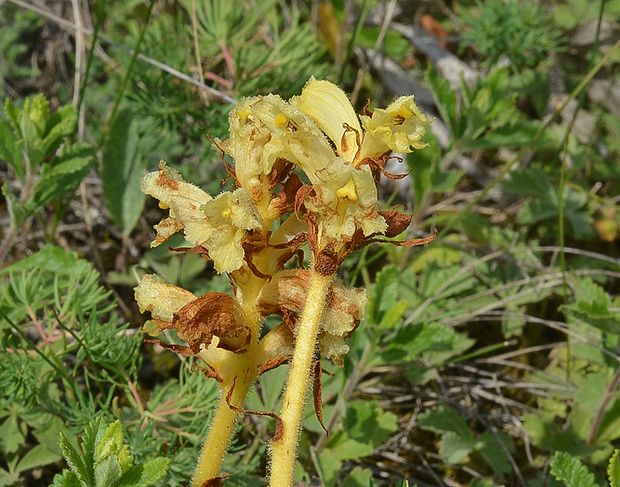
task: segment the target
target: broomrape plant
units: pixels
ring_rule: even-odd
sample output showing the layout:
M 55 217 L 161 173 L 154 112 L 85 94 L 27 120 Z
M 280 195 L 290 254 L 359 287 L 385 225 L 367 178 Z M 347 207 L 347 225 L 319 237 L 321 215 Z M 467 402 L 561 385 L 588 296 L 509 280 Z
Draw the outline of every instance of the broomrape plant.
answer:
M 274 94 L 243 99 L 229 114 L 230 139 L 213 141 L 224 157 L 228 154 L 234 161 L 233 167 L 223 162 L 237 189 L 212 197 L 183 179 L 178 172 L 161 162 L 159 171 L 145 175 L 141 189 L 159 200 L 162 208 L 169 210 L 169 216 L 156 225 L 157 235 L 151 246 L 158 246 L 180 230 L 192 247 L 183 249 L 211 259 L 217 272 L 229 274 L 233 294 L 213 292 L 199 297 L 154 275 L 145 275 L 134 292 L 141 311 L 150 311 L 152 319 L 145 324 L 145 331 L 154 337 L 171 328 L 188 346 L 159 344 L 182 355 L 199 357 L 203 374 L 217 381 L 223 393 L 194 476 L 193 486 L 219 485 L 222 462 L 240 412 L 267 415 L 276 419 L 276 431 L 270 442 L 272 486 L 291 486 L 303 411 L 312 382 L 317 418 L 321 420 L 320 384 L 322 371 L 316 352 L 339 366 L 348 350 L 345 340 L 361 321 L 367 300 L 365 290 L 345 287 L 334 276 L 348 254 L 372 242 L 383 242 L 402 233 L 411 223 L 411 216 L 396 210 L 380 211 L 377 204 L 377 187 L 382 173 L 391 178 L 399 177 L 385 171 L 385 164 L 392 152 L 407 153 L 426 146 L 421 140 L 430 121 L 419 110 L 411 96 L 399 98 L 387 107 L 357 116 L 345 93 L 330 82 L 311 79 L 300 94 L 287 102 Z M 244 397 L 258 376 L 289 361 L 290 371 L 280 414 L 243 410 Z M 307 244 L 313 257 L 310 269 L 294 268 L 290 260 Z M 278 315 L 283 322 L 261 337 L 261 326 L 267 316 Z M 432 241 L 432 237 L 390 243 L 402 246 L 421 245 Z

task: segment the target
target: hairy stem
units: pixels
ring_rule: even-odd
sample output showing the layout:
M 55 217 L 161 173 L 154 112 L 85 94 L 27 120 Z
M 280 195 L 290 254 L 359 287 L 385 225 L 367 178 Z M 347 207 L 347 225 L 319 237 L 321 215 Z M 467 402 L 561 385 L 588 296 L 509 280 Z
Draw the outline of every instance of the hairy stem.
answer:
M 292 486 L 301 423 L 310 385 L 310 371 L 315 352 L 318 330 L 329 287 L 331 276 L 323 276 L 312 270 L 310 276 L 310 281 L 304 309 L 298 327 L 294 354 L 284 397 L 281 416 L 283 427 L 282 437 L 271 441 L 271 476 L 270 483 L 271 487 L 288 487 Z
M 239 376 L 234 385 L 234 389 L 229 399 L 226 398 L 232 384 L 227 388 L 223 388 L 219 404 L 206 440 L 193 478 L 192 487 L 200 487 L 208 480 L 219 476 L 223 460 L 234 432 L 239 413 L 229 407 L 228 401 L 234 406 L 241 407 L 249 389 L 255 378 L 254 374 L 249 373 Z

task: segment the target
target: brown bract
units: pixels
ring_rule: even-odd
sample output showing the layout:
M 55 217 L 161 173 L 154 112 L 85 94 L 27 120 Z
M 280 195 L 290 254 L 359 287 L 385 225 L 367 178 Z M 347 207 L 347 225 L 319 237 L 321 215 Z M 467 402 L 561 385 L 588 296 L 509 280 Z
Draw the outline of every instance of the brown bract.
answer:
M 207 348 L 215 335 L 220 339 L 216 347 L 238 353 L 244 352 L 250 342 L 251 336 L 251 329 L 244 324 L 245 320 L 243 311 L 235 299 L 231 296 L 223 293 L 213 292 L 202 296 L 186 305 L 174 314 L 174 318 L 169 327 L 176 329 L 179 338 L 187 342 L 194 353 L 198 353 L 203 345 Z

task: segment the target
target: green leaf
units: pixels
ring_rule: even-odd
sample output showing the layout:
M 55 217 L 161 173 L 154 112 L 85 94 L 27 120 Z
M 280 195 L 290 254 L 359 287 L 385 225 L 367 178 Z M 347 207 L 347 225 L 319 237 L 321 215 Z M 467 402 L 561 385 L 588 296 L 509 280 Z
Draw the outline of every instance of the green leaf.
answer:
M 18 140 L 8 124 L 0 117 L 0 159 L 5 160 L 8 162 L 15 172 L 19 180 L 23 182 L 24 174 L 24 168 L 21 161 L 19 148 L 18 144 Z
M 372 472 L 370 469 L 366 469 L 359 466 L 356 466 L 349 474 L 346 478 L 341 485 L 341 487 L 367 487 L 372 485 Z
M 511 472 L 512 468 L 506 450 L 510 451 L 515 450 L 509 436 L 500 433 L 494 434 L 489 431 L 485 431 L 477 438 L 474 447 L 476 452 L 480 454 L 497 475 L 502 476 Z
M 382 362 L 389 363 L 396 363 L 409 362 L 420 358 L 424 353 L 432 351 L 448 351 L 452 349 L 455 341 L 456 335 L 453 329 L 445 327 L 444 325 L 436 323 L 420 323 L 408 325 L 400 329 L 391 340 L 391 342 L 381 354 Z
M 419 416 L 419 426 L 423 429 L 429 430 L 438 433 L 445 433 L 452 432 L 461 438 L 468 440 L 472 440 L 472 434 L 468 425 L 464 418 L 455 410 L 442 405 L 434 411 L 428 411 Z
M 555 193 L 546 175 L 541 171 L 533 166 L 512 171 L 509 178 L 501 183 L 505 191 L 514 194 L 526 196 L 532 196 L 542 198 L 550 201 L 555 198 Z
M 474 442 L 472 438 L 463 437 L 455 432 L 449 431 L 443 434 L 439 444 L 439 453 L 447 464 L 456 464 L 467 458 L 467 457 L 474 448 Z
M 84 486 L 72 470 L 65 470 L 62 474 L 58 474 L 54 476 L 53 482 L 50 487 L 84 487 Z
M 62 459 L 62 456 L 58 453 L 41 444 L 38 444 L 28 451 L 21 459 L 15 471 L 23 472 L 24 471 L 54 463 Z
M 59 148 L 64 139 L 74 132 L 77 121 L 77 111 L 73 105 L 63 105 L 57 109 L 55 113 L 46 122 L 46 130 L 43 134 L 41 145 L 42 152 L 46 154 L 52 154 Z
M 616 449 L 613 454 L 610 460 L 607 472 L 610 484 L 610 487 L 620 487 L 620 450 Z
M 567 316 L 580 320 L 605 332 L 620 335 L 620 312 L 610 309 L 619 305 L 612 306 L 610 295 L 590 278 L 573 279 L 574 284 L 576 301 L 569 304 L 560 306 L 560 310 Z
M 76 252 L 68 251 L 61 247 L 48 244 L 34 254 L 18 261 L 10 266 L 0 270 L 0 275 L 21 271 L 29 271 L 34 269 L 38 271 L 45 271 L 65 275 L 70 274 L 71 269 L 75 267 L 80 260 Z
M 118 113 L 111 127 L 103 149 L 101 169 L 101 176 L 107 205 L 114 223 L 127 235 L 131 232 L 141 213 L 144 202 L 144 195 L 140 189 L 140 182 L 143 175 L 143 164 L 142 157 L 139 147 L 137 124 L 129 110 L 123 110 Z
M 122 477 L 122 470 L 117 456 L 113 455 L 109 455 L 100 461 L 97 461 L 94 467 L 94 473 L 95 483 L 93 487 L 106 487 L 114 485 Z
M 449 81 L 440 75 L 432 65 L 427 71 L 426 75 L 426 79 L 433 93 L 436 104 L 442 119 L 449 127 L 454 139 L 459 140 L 463 134 L 465 127 L 461 120 L 457 119 L 456 110 L 457 105 L 456 92 L 450 86 Z
M 50 202 L 68 195 L 90 171 L 93 161 L 93 155 L 91 147 L 87 146 L 73 146 L 63 153 L 58 161 L 53 164 L 45 164 L 41 170 L 41 178 L 35 186 L 29 207 L 30 215 Z
M 557 480 L 564 481 L 567 487 L 597 487 L 595 480 L 594 474 L 589 471 L 586 466 L 583 465 L 579 459 L 565 452 L 556 452 L 551 464 L 551 472 Z
M 98 443 L 96 453 L 96 462 L 100 462 L 110 456 L 114 456 L 118 459 L 118 464 L 122 472 L 126 471 L 130 465 L 131 459 L 128 446 L 124 444 L 124 436 L 122 426 L 119 420 L 118 420 L 108 426 L 99 442 Z
M 448 171 L 441 169 L 439 165 L 436 165 L 433 169 L 431 177 L 431 186 L 433 190 L 438 193 L 442 193 L 452 191 L 465 173 L 465 171 Z
M 131 467 L 121 478 L 115 485 L 115 487 L 147 487 L 155 484 L 167 475 L 171 459 L 163 457 L 157 457 L 143 464 L 141 464 Z
M 77 479 L 84 482 L 88 486 L 93 486 L 91 475 L 87 466 L 87 462 L 92 461 L 92 460 L 80 454 L 67 439 L 65 435 L 61 433 L 59 442 L 64 457 L 71 470 L 75 475 Z
M 398 270 L 393 266 L 388 266 L 381 270 L 377 275 L 370 294 L 370 298 L 367 311 L 366 319 L 369 323 L 380 324 L 387 310 L 391 309 L 396 304 L 398 297 Z
M 20 475 L 14 472 L 10 472 L 0 467 L 0 487 L 16 485 L 15 484 L 19 481 Z
M 397 429 L 397 416 L 390 412 L 384 411 L 380 406 L 378 401 L 356 401 L 348 404 L 344 421 L 344 426 L 345 430 L 350 437 L 358 441 L 368 443 L 374 447 L 378 447 L 390 438 Z
M 7 416 L 6 420 L 0 426 L 0 450 L 4 453 L 14 453 L 18 452 L 25 442 L 25 435 L 19 427 L 18 420 L 15 415 L 12 414 Z
M 313 456 L 315 465 L 322 485 L 326 487 L 331 487 L 335 485 L 342 467 L 342 463 L 336 455 L 329 449 L 325 449 L 318 454 Z

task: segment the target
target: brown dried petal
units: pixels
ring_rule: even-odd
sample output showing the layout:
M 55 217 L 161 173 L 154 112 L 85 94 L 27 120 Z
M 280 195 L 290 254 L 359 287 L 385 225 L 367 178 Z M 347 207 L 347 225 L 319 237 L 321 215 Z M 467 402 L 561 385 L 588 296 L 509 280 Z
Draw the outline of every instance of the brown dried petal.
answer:
M 207 346 L 211 343 L 213 336 L 219 337 L 218 347 L 238 353 L 243 352 L 251 340 L 251 329 L 244 324 L 245 320 L 244 313 L 234 298 L 228 294 L 212 292 L 202 296 L 191 302 L 174 314 L 174 322 L 178 337 L 188 342 L 191 349 L 196 353 L 200 352 L 201 345 Z
M 379 214 L 384 217 L 388 225 L 388 227 L 384 235 L 389 238 L 394 237 L 400 234 L 408 228 L 411 222 L 413 215 L 397 211 L 396 209 L 393 209 L 389 211 L 380 211 Z

